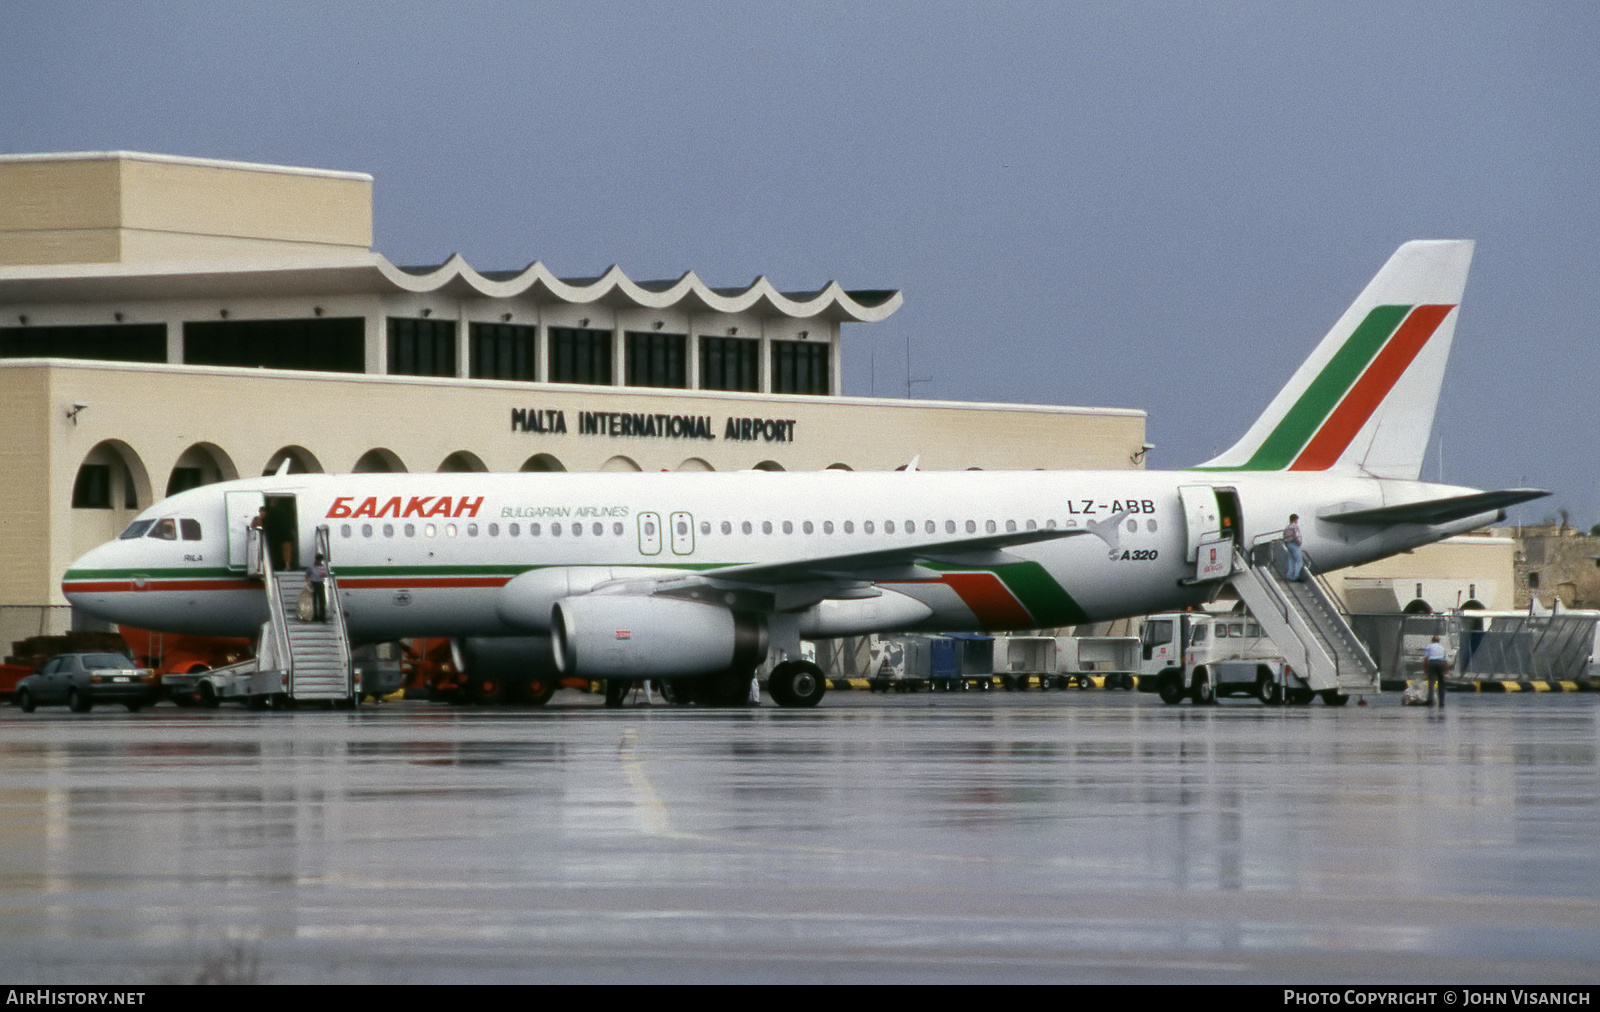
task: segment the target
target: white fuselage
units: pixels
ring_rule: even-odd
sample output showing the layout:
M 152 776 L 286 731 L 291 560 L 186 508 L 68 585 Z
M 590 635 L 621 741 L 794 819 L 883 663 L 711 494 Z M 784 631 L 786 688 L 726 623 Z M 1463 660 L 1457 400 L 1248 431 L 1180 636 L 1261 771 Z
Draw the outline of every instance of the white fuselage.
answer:
M 903 594 L 930 609 L 913 624 L 927 630 L 993 630 L 1060 626 L 1184 607 L 1208 592 L 1183 581 L 1194 574 L 1192 516 L 1186 516 L 1180 486 L 1225 487 L 1236 494 L 1244 544 L 1276 534 L 1298 512 L 1308 557 L 1324 572 L 1382 557 L 1485 523 L 1488 514 L 1442 525 L 1363 527 L 1316 520 L 1319 511 L 1364 509 L 1471 491 L 1451 487 L 1320 473 L 1178 472 L 825 472 L 412 474 L 288 475 L 222 483 L 178 494 L 139 515 L 199 521 L 199 539 L 126 538 L 109 542 L 79 558 L 63 579 L 63 591 L 76 608 L 113 622 L 155 630 L 229 636 L 253 636 L 267 616 L 261 584 L 243 573 L 239 545 L 258 496 L 293 497 L 295 546 L 287 565 L 305 567 L 317 526 L 329 526 L 331 560 L 352 639 L 371 642 L 410 636 L 511 636 L 541 633 L 537 618 L 508 621 L 501 588 L 518 575 L 545 569 L 572 573 L 575 594 L 593 584 L 596 566 L 616 577 L 692 573 L 748 564 L 799 562 L 1031 529 L 1092 529 L 1092 534 L 1005 548 L 1003 563 L 869 573 L 866 594 Z M 883 621 L 903 629 L 891 610 Z

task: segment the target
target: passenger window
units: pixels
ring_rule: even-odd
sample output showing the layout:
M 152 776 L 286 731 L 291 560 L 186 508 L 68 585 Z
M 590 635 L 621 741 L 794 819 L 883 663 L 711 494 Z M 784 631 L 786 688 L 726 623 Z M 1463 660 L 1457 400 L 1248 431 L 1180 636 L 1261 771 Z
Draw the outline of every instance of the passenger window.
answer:
M 1017 524 L 1015 520 L 1006 520 L 1006 533 L 1017 532 Z
M 1057 523 L 1055 519 L 1048 519 L 1045 525 L 1047 529 L 1052 529 L 1052 530 L 1057 528 Z
M 529 537 L 537 537 L 541 535 L 541 525 L 537 523 L 531 523 L 529 526 Z
M 824 534 L 832 534 L 834 525 L 833 525 L 832 521 L 824 521 L 822 527 Z
M 177 540 L 177 533 L 175 521 L 170 518 L 166 518 L 155 521 L 147 536 L 153 538 L 164 540 Z
M 508 525 L 508 536 L 512 537 L 516 537 L 520 535 L 520 525 L 516 523 L 512 523 Z M 408 537 L 409 535 L 409 524 L 408 526 Z
M 793 523 L 790 521 L 784 521 L 782 524 L 782 532 L 786 535 L 791 535 L 793 532 Z
M 874 534 L 874 524 L 871 520 L 863 522 L 863 532 L 867 534 Z
M 751 521 L 745 521 L 741 523 L 741 532 L 746 535 L 749 535 L 753 533 L 753 527 Z
M 362 536 L 369 538 L 373 535 L 373 528 L 371 524 L 363 524 L 361 527 Z M 453 528 L 450 529 L 453 536 Z
M 1032 531 L 1037 529 L 1037 520 L 1030 519 L 1025 522 L 1025 530 Z
M 1129 519 L 1126 524 L 1126 527 L 1129 533 L 1137 533 L 1138 529 L 1138 524 L 1137 520 Z
M 383 527 L 383 535 L 387 538 L 393 538 L 395 529 L 394 526 L 386 523 Z
M 766 535 L 771 535 L 773 531 L 773 527 L 771 521 L 764 521 L 762 524 L 762 532 Z
M 341 537 L 348 538 L 352 536 L 352 527 L 348 524 L 343 524 L 340 529 Z
M 884 522 L 885 533 L 891 535 L 895 533 L 896 528 L 895 521 L 889 520 Z
M 179 523 L 182 539 L 188 541 L 197 541 L 202 540 L 202 532 L 200 523 L 196 520 L 190 519 L 181 519 Z
M 703 520 L 700 525 L 700 533 L 703 535 L 711 535 L 711 523 Z M 620 528 L 621 524 L 615 525 Z M 620 530 L 617 531 L 620 535 Z
M 843 524 L 843 533 L 848 534 L 854 533 L 854 525 L 852 521 L 845 521 Z
M 407 538 L 411 538 L 415 537 L 416 529 L 414 524 L 406 524 L 404 527 L 404 536 Z
M 732 524 L 728 521 L 722 521 L 720 527 L 721 533 L 724 535 L 731 535 L 732 531 Z
M 814 527 L 812 521 L 805 521 L 802 525 L 802 530 L 803 534 L 810 535 L 814 533 Z
M 1147 520 L 1146 524 L 1148 532 L 1155 533 L 1158 529 L 1158 522 L 1152 518 Z
M 945 529 L 947 534 L 955 534 L 957 529 L 955 521 L 951 520 L 947 520 L 945 523 Z
M 466 534 L 471 537 L 477 537 L 479 532 L 478 527 L 475 523 L 466 525 Z
M 427 524 L 424 528 L 425 537 L 431 538 L 435 537 L 437 532 L 436 524 Z
M 929 520 L 925 522 L 925 532 L 928 534 L 932 534 L 936 533 L 936 525 L 934 521 Z
M 457 526 L 453 524 L 448 524 L 444 526 L 444 532 L 446 537 L 453 538 L 457 535 Z M 370 529 L 364 528 L 365 531 Z
M 496 537 L 499 533 L 499 528 L 497 524 L 490 523 L 492 524 L 487 525 L 487 534 L 492 537 Z
M 624 532 L 624 525 L 620 522 L 615 522 L 613 525 L 613 534 L 620 537 Z M 709 534 L 709 524 L 702 525 Z
M 604 532 L 604 525 L 600 522 L 593 522 L 591 533 L 596 536 L 601 536 Z
M 582 522 L 576 522 L 571 524 L 571 533 L 573 537 L 581 536 L 584 530 Z
M 992 520 L 987 520 L 985 526 L 986 533 L 995 534 L 997 530 L 996 522 Z

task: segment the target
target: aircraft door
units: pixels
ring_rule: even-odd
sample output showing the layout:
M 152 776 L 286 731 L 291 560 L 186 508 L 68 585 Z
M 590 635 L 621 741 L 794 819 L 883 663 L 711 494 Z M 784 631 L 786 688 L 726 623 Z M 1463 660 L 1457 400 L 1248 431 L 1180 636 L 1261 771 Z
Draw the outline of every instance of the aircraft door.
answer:
M 264 534 L 267 547 L 274 568 L 282 572 L 302 568 L 306 563 L 301 559 L 300 552 L 296 496 L 292 494 L 266 494 Z
M 1244 547 L 1244 531 L 1241 505 L 1237 490 L 1231 487 L 1219 487 L 1214 490 L 1217 504 L 1221 519 L 1221 525 L 1224 535 L 1230 535 L 1237 546 Z
M 264 505 L 264 496 L 258 492 L 231 492 L 225 492 L 225 507 L 228 569 L 245 570 L 250 568 L 249 547 L 249 526 Z
M 671 534 L 671 542 L 673 553 L 680 555 L 687 555 L 692 553 L 694 549 L 694 538 L 693 517 L 687 512 L 678 511 L 670 514 Z
M 1195 562 L 1200 544 L 1204 541 L 1214 540 L 1220 537 L 1222 528 L 1217 492 L 1212 486 L 1196 486 L 1179 486 L 1179 492 L 1185 516 L 1187 536 L 1186 547 L 1186 561 Z
M 652 512 L 640 512 L 637 517 L 640 554 L 653 556 L 661 554 L 662 549 L 661 521 L 658 513 Z

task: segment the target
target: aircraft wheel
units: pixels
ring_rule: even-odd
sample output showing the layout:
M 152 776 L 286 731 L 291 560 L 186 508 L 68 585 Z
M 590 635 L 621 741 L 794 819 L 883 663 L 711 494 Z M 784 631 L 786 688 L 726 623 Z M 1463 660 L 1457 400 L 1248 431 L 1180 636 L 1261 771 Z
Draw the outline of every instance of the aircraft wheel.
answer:
M 37 704 L 29 690 L 25 689 L 20 689 L 16 694 L 15 701 L 17 706 L 25 713 L 31 713 L 36 710 Z
M 614 708 L 622 705 L 622 700 L 626 700 L 628 693 L 634 691 L 634 682 L 630 679 L 605 679 L 605 705 Z
M 75 687 L 70 690 L 68 698 L 68 706 L 74 712 L 82 713 L 89 712 L 93 706 L 92 698 L 85 692 Z
M 682 705 L 691 701 L 685 694 L 683 685 L 676 680 L 657 680 L 656 686 L 664 702 L 670 705 Z
M 1348 703 L 1350 697 L 1334 689 L 1331 689 L 1322 691 L 1321 696 L 1324 704 L 1328 706 L 1342 707 Z
M 827 683 L 825 673 L 814 663 L 801 660 L 789 660 L 776 666 L 769 677 L 768 690 L 775 702 L 784 707 L 809 707 L 817 705 L 826 693 Z

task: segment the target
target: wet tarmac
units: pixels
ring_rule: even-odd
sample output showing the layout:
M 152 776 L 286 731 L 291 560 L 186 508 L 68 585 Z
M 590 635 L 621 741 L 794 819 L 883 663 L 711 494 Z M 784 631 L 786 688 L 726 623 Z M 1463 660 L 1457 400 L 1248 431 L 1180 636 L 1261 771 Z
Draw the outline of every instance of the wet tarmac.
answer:
M 595 699 L 563 691 L 544 711 L 469 710 L 420 703 L 293 714 L 179 710 L 0 713 L 0 983 L 139 983 L 220 979 L 290 982 L 909 981 L 1579 983 L 1600 979 L 1600 695 L 1457 696 L 1443 714 L 1399 707 L 1392 698 L 1364 708 L 1165 707 L 1150 696 L 1091 692 L 891 696 L 835 692 L 816 711 L 601 708 Z

